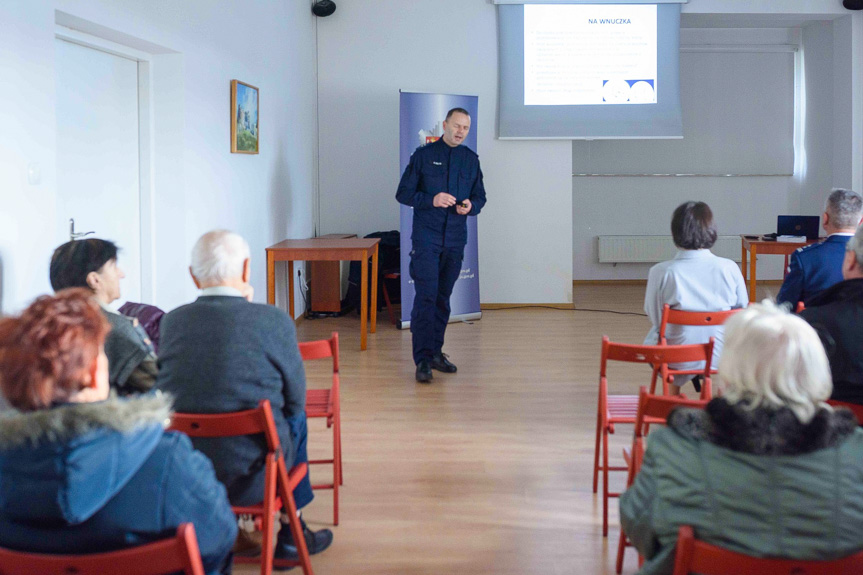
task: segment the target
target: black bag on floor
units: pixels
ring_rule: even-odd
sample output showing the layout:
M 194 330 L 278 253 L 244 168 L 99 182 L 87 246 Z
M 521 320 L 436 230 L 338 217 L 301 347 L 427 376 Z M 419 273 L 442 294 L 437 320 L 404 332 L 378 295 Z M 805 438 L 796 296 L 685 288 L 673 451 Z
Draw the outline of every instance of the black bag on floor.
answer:
M 379 273 L 378 290 L 378 310 L 384 309 L 385 301 L 383 294 L 383 282 L 385 282 L 392 303 L 400 303 L 400 279 L 383 280 L 384 273 L 400 272 L 400 232 L 396 230 L 377 232 L 366 235 L 365 238 L 380 238 L 378 269 Z M 348 279 L 348 286 L 345 303 L 360 312 L 361 265 L 360 261 L 351 261 Z M 371 286 L 371 260 L 368 264 L 369 282 L 369 289 Z M 369 293 L 369 306 L 371 301 L 371 293 Z

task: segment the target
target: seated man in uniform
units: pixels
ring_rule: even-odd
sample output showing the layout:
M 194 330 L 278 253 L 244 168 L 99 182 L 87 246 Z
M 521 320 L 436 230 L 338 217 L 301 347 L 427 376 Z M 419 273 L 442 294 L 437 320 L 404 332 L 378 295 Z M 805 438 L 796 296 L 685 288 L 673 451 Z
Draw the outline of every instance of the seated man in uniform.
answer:
M 863 227 L 860 227 L 848 242 L 842 267 L 844 280 L 813 297 L 805 310 L 800 314 L 816 331 L 821 339 L 828 356 L 833 380 L 833 388 L 831 399 L 850 403 L 863 404 L 863 332 L 859 329 L 863 322 Z
M 202 236 L 193 247 L 190 270 L 194 283 L 202 292 L 198 299 L 167 314 L 162 320 L 158 388 L 174 395 L 176 412 L 199 413 L 225 413 L 255 408 L 262 399 L 269 399 L 287 467 L 308 461 L 306 452 L 305 375 L 293 320 L 283 311 L 273 306 L 251 303 L 253 290 L 250 284 L 250 252 L 246 240 L 234 233 L 218 229 Z M 232 505 L 254 505 L 263 499 L 266 445 L 262 436 L 241 436 L 228 438 L 192 438 L 194 446 L 212 459 L 218 480 L 225 484 Z M 296 559 L 297 551 L 284 517 L 274 554 L 276 559 Z M 319 553 L 329 546 L 333 538 L 331 530 L 310 531 L 302 522 L 309 553 Z M 314 498 L 308 474 L 294 490 L 297 509 L 305 507 Z
M 104 345 L 109 364 L 109 383 L 121 396 L 149 391 L 155 383 L 157 372 L 156 356 L 151 341 L 136 319 L 121 315 L 109 305 L 121 297 L 120 282 L 125 276 L 117 262 L 118 248 L 113 242 L 95 238 L 69 241 L 55 249 L 50 264 L 50 282 L 55 291 L 75 287 L 89 288 L 111 326 Z
M 812 297 L 842 280 L 842 263 L 845 256 L 845 247 L 849 239 L 854 233 L 863 216 L 863 196 L 853 191 L 836 188 L 829 196 L 822 218 L 822 225 L 828 237 L 823 242 L 802 247 L 792 254 L 787 274 L 776 299 L 777 303 L 789 302 L 793 310 L 801 300 L 808 306 Z

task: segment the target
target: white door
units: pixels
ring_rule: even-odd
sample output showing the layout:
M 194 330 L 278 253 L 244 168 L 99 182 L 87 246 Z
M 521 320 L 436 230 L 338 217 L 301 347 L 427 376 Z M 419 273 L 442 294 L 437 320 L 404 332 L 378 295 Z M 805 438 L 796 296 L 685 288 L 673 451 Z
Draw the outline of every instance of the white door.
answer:
M 69 240 L 69 220 L 74 219 L 76 232 L 95 232 L 89 236 L 113 241 L 120 249 L 117 263 L 127 276 L 121 283 L 121 298 L 113 305 L 118 306 L 125 301 L 141 301 L 142 273 L 139 161 L 138 62 L 57 38 L 55 42 L 56 56 L 58 221 L 56 225 L 58 245 Z

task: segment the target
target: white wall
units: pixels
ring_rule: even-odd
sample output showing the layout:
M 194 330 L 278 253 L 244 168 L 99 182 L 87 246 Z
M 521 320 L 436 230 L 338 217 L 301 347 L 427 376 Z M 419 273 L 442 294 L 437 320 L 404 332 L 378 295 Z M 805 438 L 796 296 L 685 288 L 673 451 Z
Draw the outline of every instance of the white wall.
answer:
M 833 186 L 859 187 L 861 182 L 855 175 L 861 164 L 860 158 L 853 155 L 860 114 L 855 115 L 855 98 L 860 98 L 859 81 L 861 61 L 853 52 L 853 20 L 861 17 L 820 2 L 791 2 L 780 4 L 715 2 L 693 0 L 683 10 L 699 12 L 774 12 L 769 16 L 753 16 L 760 24 L 802 26 L 799 35 L 805 70 L 804 87 L 805 113 L 802 124 L 802 158 L 791 177 L 693 178 L 573 178 L 573 279 L 644 279 L 650 266 L 645 264 L 601 264 L 597 262 L 596 236 L 623 234 L 668 235 L 671 210 L 682 201 L 693 199 L 705 201 L 713 208 L 721 234 L 762 233 L 774 230 L 777 215 L 783 213 L 820 214 L 826 195 Z M 735 38 L 742 44 L 757 44 L 757 36 L 776 36 L 778 29 L 724 29 L 688 29 L 682 38 L 694 43 L 715 44 L 725 38 Z M 759 258 L 759 279 L 782 279 L 782 257 Z M 717 93 L 709 107 L 722 113 L 735 104 L 726 94 Z M 725 26 L 747 24 L 738 14 L 725 21 Z M 686 173 L 710 173 L 704 166 L 691 165 Z M 687 86 L 682 86 L 684 119 L 687 113 Z M 833 19 L 804 24 L 802 20 L 812 17 Z M 621 172 L 625 171 L 627 158 L 621 157 Z M 682 68 L 680 82 L 685 83 L 686 75 Z M 810 15 L 802 17 L 794 9 Z
M 360 235 L 379 230 L 398 229 L 399 209 L 394 197 L 400 175 L 398 139 L 399 90 L 479 95 L 478 148 L 489 202 L 478 220 L 482 303 L 559 303 L 571 301 L 572 233 L 571 148 L 569 142 L 505 142 L 496 140 L 497 96 L 497 34 L 496 7 L 486 1 L 422 0 L 407 3 L 396 0 L 353 0 L 340 3 L 335 15 L 318 21 L 320 102 L 320 233 L 351 232 Z
M 306 2 L 235 1 L 214 3 L 207 0 L 161 3 L 130 0 L 17 0 L 1 4 L 0 65 L 13 83 L 0 112 L 5 130 L 0 131 L 0 194 L 0 260 L 2 311 L 13 311 L 49 288 L 47 279 L 48 259 L 60 236 L 48 229 L 54 220 L 55 127 L 53 49 L 56 9 L 92 24 L 90 32 L 107 33 L 161 53 L 154 57 L 155 126 L 154 203 L 156 226 L 156 304 L 168 310 L 196 297 L 186 270 L 192 244 L 202 232 L 218 227 L 231 228 L 248 238 L 253 255 L 252 280 L 258 301 L 266 301 L 265 247 L 287 237 L 312 236 L 312 203 L 316 182 L 315 21 Z M 229 80 L 240 79 L 260 88 L 261 153 L 256 156 L 229 154 Z M 27 185 L 27 167 L 35 162 L 41 169 L 41 184 Z
M 629 176 L 615 177 L 573 177 L 573 276 L 575 280 L 644 279 L 651 264 L 610 264 L 597 262 L 597 235 L 670 235 L 670 218 L 674 207 L 687 200 L 705 201 L 712 207 L 720 235 L 775 232 L 777 213 L 797 213 L 798 195 L 792 188 L 793 157 L 783 149 L 766 157 L 753 157 L 752 141 L 738 142 L 726 125 L 773 132 L 765 141 L 792 149 L 793 130 L 790 121 L 782 128 L 765 125 L 762 109 L 781 107 L 788 116 L 793 116 L 794 89 L 793 54 L 769 52 L 770 48 L 794 41 L 800 35 L 781 29 L 682 29 L 681 80 L 684 138 L 677 141 L 619 141 L 573 142 L 573 162 L 579 173 L 702 174 L 683 177 Z M 759 278 L 781 277 L 782 258 L 762 258 Z M 770 70 L 777 80 L 784 78 L 783 87 L 772 92 L 759 83 Z M 751 51 L 745 53 L 727 52 L 734 46 L 749 45 Z M 754 174 L 748 177 L 703 176 L 707 174 Z M 747 69 L 734 68 L 741 62 L 758 62 Z M 775 62 L 785 63 L 785 70 L 774 71 Z M 602 170 L 590 169 L 590 163 L 603 165 Z

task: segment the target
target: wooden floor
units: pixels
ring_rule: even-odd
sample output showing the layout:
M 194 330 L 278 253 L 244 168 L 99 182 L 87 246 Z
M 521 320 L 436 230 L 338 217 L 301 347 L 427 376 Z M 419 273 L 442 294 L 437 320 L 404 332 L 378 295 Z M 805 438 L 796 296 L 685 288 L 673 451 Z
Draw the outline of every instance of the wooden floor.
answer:
M 531 308 L 485 311 L 480 321 L 449 325 L 445 350 L 459 367 L 457 375 L 437 374 L 432 385 L 415 384 L 409 331 L 396 330 L 381 313 L 377 334 L 370 334 L 368 351 L 359 352 L 359 317 L 353 313 L 345 318 L 302 321 L 298 327 L 300 340 L 320 339 L 337 330 L 341 338 L 344 484 L 341 494 L 341 519 L 332 548 L 312 558 L 316 574 L 438 575 L 443 574 L 612 574 L 619 530 L 616 500 L 612 500 L 609 539 L 601 537 L 601 499 L 592 493 L 591 483 L 600 341 L 603 333 L 618 341 L 640 343 L 649 327 L 646 316 L 584 311 L 561 311 Z M 576 307 L 642 314 L 644 286 L 578 286 L 573 294 Z M 332 525 L 332 493 L 321 490 L 303 514 L 312 528 Z M 611 372 L 611 391 L 620 393 L 646 383 L 649 373 L 626 366 Z M 331 452 L 331 435 L 319 419 L 310 421 L 310 457 L 316 458 Z M 307 369 L 310 388 L 330 384 L 323 364 Z M 611 457 L 620 457 L 620 448 L 631 440 L 631 429 L 623 428 L 615 435 Z M 329 477 L 331 466 L 313 468 L 313 480 Z M 635 554 L 629 549 L 624 573 L 635 573 Z M 234 573 L 257 573 L 253 566 L 237 566 Z M 622 486 L 623 476 L 612 485 Z

